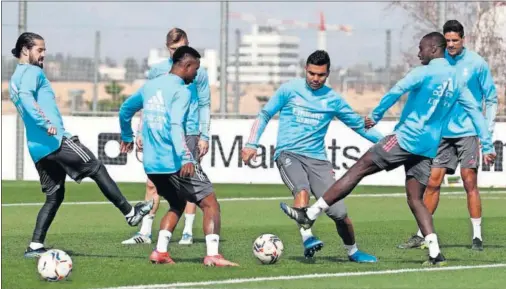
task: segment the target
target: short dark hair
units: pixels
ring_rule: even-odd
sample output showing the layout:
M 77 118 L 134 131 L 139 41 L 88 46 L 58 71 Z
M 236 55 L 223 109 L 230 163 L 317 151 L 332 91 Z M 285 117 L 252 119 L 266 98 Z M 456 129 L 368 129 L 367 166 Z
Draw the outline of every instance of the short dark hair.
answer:
M 450 20 L 446 22 L 443 27 L 443 33 L 445 34 L 449 32 L 453 32 L 458 33 L 458 34 L 462 39 L 464 36 L 464 28 L 462 24 L 459 21 L 455 20 Z
M 434 45 L 438 47 L 444 49 L 442 50 L 446 49 L 446 45 L 447 45 L 444 35 L 439 32 L 432 32 L 428 34 L 427 34 L 422 38 L 425 39 L 430 39 Z
M 181 29 L 176 27 L 177 28 L 172 28 L 168 33 L 166 37 L 166 43 L 169 45 L 175 43 L 177 43 L 183 39 L 189 40 L 185 31 Z
M 24 46 L 25 47 L 29 50 L 35 45 L 35 40 L 44 40 L 41 36 L 35 33 L 30 32 L 26 32 L 21 34 L 18 38 L 16 42 L 15 48 L 12 49 L 11 52 L 15 58 L 20 58 L 21 52 Z
M 175 50 L 175 51 L 172 58 L 173 62 L 173 64 L 176 64 L 183 61 L 186 57 L 192 57 L 198 59 L 202 58 L 198 51 L 193 48 L 189 46 L 182 46 Z
M 323 50 L 318 50 L 314 52 L 307 58 L 306 65 L 310 64 L 320 66 L 327 65 L 327 69 L 330 70 L 330 66 L 331 62 L 330 63 L 330 58 L 327 52 Z

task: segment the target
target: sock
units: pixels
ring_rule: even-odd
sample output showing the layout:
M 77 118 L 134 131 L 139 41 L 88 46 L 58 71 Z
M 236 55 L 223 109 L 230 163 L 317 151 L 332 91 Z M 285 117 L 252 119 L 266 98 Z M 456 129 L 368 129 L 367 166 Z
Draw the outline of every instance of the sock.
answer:
M 420 229 L 419 229 L 417 233 L 417 237 L 418 236 L 422 238 L 424 238 L 424 237 Z
M 127 218 L 129 218 L 134 216 L 135 212 L 134 208 L 132 207 L 129 213 L 124 216 Z
M 358 251 L 358 247 L 357 247 L 356 243 L 352 245 L 347 245 L 345 244 L 344 246 L 345 248 L 348 252 L 348 256 L 351 256 L 352 255 Z
M 140 234 L 147 236 L 150 236 L 152 231 L 152 226 L 154 219 L 155 216 L 151 214 L 147 214 L 149 215 L 144 216 L 142 222 L 141 228 L 140 230 Z
M 481 231 L 481 217 L 479 218 L 471 218 L 471 220 L 473 227 L 473 239 L 476 238 L 480 238 L 478 239 L 482 240 Z
M 35 242 L 31 242 L 29 246 L 32 250 L 36 250 L 42 248 L 44 248 L 44 245 L 40 243 Z
M 429 253 L 430 257 L 434 258 L 437 257 L 440 252 L 439 243 L 438 245 L 437 235 L 434 233 L 430 233 L 432 234 L 428 234 L 425 238 L 426 244 L 428 245 L 429 249 Z
M 183 234 L 188 233 L 186 234 L 192 235 L 193 223 L 195 218 L 195 214 L 185 214 L 185 225 L 183 230 Z
M 158 252 L 163 253 L 167 252 L 169 243 L 172 235 L 172 233 L 167 230 L 160 230 L 159 233 L 158 240 L 157 244 L 156 249 Z
M 310 207 L 308 208 L 306 213 L 309 219 L 314 220 L 324 211 L 326 211 L 329 207 L 327 203 L 322 199 L 324 198 L 319 198 L 317 202 Z
M 311 229 L 307 229 L 307 230 L 301 227 L 300 229 L 300 233 L 302 237 L 303 242 L 304 242 L 311 237 L 313 237 L 312 231 Z
M 218 255 L 219 239 L 219 235 L 215 234 L 210 234 L 205 236 L 206 242 L 207 252 L 207 256 L 213 256 Z

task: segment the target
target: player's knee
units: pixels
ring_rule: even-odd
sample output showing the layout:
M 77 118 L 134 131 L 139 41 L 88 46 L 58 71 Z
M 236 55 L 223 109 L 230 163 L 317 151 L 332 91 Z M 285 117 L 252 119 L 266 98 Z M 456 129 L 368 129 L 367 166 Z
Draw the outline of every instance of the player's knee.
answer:
M 46 203 L 48 203 L 57 208 L 61 205 L 64 199 L 65 193 L 65 187 L 63 186 L 61 186 L 57 189 L 53 193 L 46 196 Z
M 219 212 L 220 210 L 220 205 L 216 198 L 216 197 L 215 193 L 213 193 L 203 198 L 205 199 L 200 200 L 197 204 L 202 210 L 206 210 L 211 209 Z
M 464 177 L 463 175 L 463 182 L 464 188 L 468 195 L 469 194 L 478 194 L 478 188 L 476 178 L 472 177 L 474 176 L 470 176 Z
M 327 216 L 337 223 L 340 222 L 344 221 L 347 217 L 347 212 L 346 208 L 331 207 L 326 211 Z
M 156 188 L 154 184 L 154 183 L 149 180 L 146 183 L 146 188 L 147 192 L 152 193 L 156 193 Z

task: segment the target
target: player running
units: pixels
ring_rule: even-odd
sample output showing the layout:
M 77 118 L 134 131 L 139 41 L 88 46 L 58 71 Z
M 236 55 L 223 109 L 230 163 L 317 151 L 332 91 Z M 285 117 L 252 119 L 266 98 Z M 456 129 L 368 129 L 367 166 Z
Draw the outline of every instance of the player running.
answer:
M 482 213 L 481 204 L 477 181 L 477 177 L 480 159 L 479 142 L 476 131 L 468 114 L 460 105 L 456 104 L 452 111 L 448 126 L 443 130 L 442 139 L 437 154 L 432 163 L 431 174 L 425 193 L 424 203 L 431 214 L 435 212 L 439 203 L 440 188 L 446 173 L 454 174 L 458 164 L 460 163 L 460 172 L 467 195 L 467 203 L 473 229 L 472 249 L 482 251 L 483 247 L 481 228 L 481 217 Z M 464 39 L 464 27 L 456 20 L 449 20 L 443 27 L 443 31 L 447 44 L 445 55 L 450 64 L 455 66 L 458 74 L 465 79 L 467 86 L 480 106 L 484 100 L 486 107 L 486 119 L 489 134 L 493 136 L 498 99 L 494 82 L 487 63 L 481 56 L 474 52 L 466 49 L 463 45 Z M 422 233 L 419 229 L 417 234 L 413 236 L 405 243 L 397 246 L 404 249 L 409 248 L 425 247 Z
M 9 87 L 11 99 L 23 120 L 26 130 L 27 143 L 29 152 L 39 173 L 42 190 L 46 195 L 46 200 L 38 214 L 31 242 L 23 255 L 28 258 L 37 257 L 48 250 L 43 246 L 47 232 L 64 198 L 65 192 L 65 180 L 67 174 L 79 184 L 83 178 L 89 177 L 95 181 L 104 195 L 123 213 L 129 225 L 136 226 L 153 206 L 152 200 L 138 203 L 133 208 L 120 191 L 116 184 L 109 175 L 105 167 L 86 146 L 80 143 L 79 139 L 65 130 L 60 112 L 56 104 L 55 96 L 51 86 L 42 69 L 46 50 L 44 39 L 38 34 L 27 32 L 20 35 L 12 52 L 19 62 L 11 78 Z
M 199 162 L 208 151 L 210 115 L 210 94 L 207 71 L 201 66 L 197 71 L 197 76 L 194 82 L 189 85 L 192 95 L 188 114 L 185 127 L 186 135 L 186 142 L 188 147 L 195 159 Z M 148 79 L 154 79 L 169 72 L 173 63 L 173 55 L 176 49 L 182 46 L 187 46 L 189 43 L 187 35 L 184 31 L 178 28 L 173 28 L 168 33 L 166 39 L 166 45 L 170 54 L 169 59 L 153 66 L 148 74 Z M 160 200 L 153 183 L 148 179 L 146 185 L 146 194 L 145 199 L 155 199 L 154 206 L 150 213 L 143 218 L 140 230 L 132 237 L 122 242 L 122 244 L 134 244 L 151 243 L 151 235 L 153 220 L 158 209 Z M 189 245 L 193 243 L 193 225 L 195 217 L 196 207 L 194 203 L 188 202 L 185 211 L 185 224 L 182 237 L 178 244 Z M 136 143 L 138 150 L 143 151 L 143 146 L 142 135 L 138 133 Z M 142 131 L 142 116 L 139 124 L 138 131 Z M 199 167 L 199 163 L 195 164 Z
M 300 208 L 308 206 L 311 192 L 318 199 L 334 182 L 334 172 L 332 164 L 327 160 L 324 141 L 330 122 L 336 117 L 353 130 L 365 138 L 375 143 L 381 139 L 382 135 L 374 129 L 366 131 L 363 119 L 357 115 L 340 95 L 324 84 L 329 75 L 330 65 L 329 55 L 325 51 L 317 50 L 309 56 L 306 63 L 306 78 L 295 79 L 282 85 L 264 107 L 254 123 L 246 146 L 242 151 L 242 158 L 245 164 L 256 157 L 259 140 L 270 119 L 279 111 L 280 113 L 276 151 L 274 157 L 283 181 L 292 192 L 294 199 L 294 206 Z M 327 210 L 327 215 L 335 222 L 337 230 L 348 252 L 349 260 L 357 262 L 377 262 L 376 258 L 357 249 L 352 222 L 348 217 L 344 201 L 339 201 Z M 310 258 L 323 247 L 323 242 L 313 235 L 311 230 L 300 227 L 304 250 L 304 257 Z
M 206 266 L 236 266 L 238 265 L 224 259 L 218 252 L 221 222 L 220 209 L 213 187 L 206 175 L 197 164 L 186 144 L 184 137 L 184 120 L 188 112 L 192 97 L 191 88 L 187 87 L 197 76 L 200 63 L 200 54 L 192 48 L 187 46 L 182 46 L 174 52 L 172 60 L 173 64 L 169 73 L 149 81 L 133 95 L 126 100 L 121 107 L 120 114 L 121 135 L 122 139 L 121 152 L 130 152 L 133 148 L 133 132 L 131 126 L 132 117 L 138 111 L 144 107 L 142 132 L 144 143 L 144 159 L 143 163 L 146 174 L 156 187 L 157 192 L 169 202 L 170 208 L 161 221 L 157 245 L 150 257 L 151 262 L 159 264 L 174 263 L 168 252 L 168 246 L 173 232 L 184 210 L 187 200 L 195 203 L 202 209 L 204 217 L 203 226 L 206 242 L 207 254 L 203 261 Z
M 381 119 L 386 111 L 406 92 L 410 92 L 399 121 L 392 134 L 384 138 L 367 152 L 337 181 L 332 185 L 316 203 L 307 208 L 293 208 L 281 202 L 282 211 L 305 228 L 310 228 L 319 215 L 337 202 L 345 198 L 364 177 L 385 170 L 392 170 L 404 164 L 406 175 L 406 188 L 408 204 L 424 236 L 429 248 L 429 258 L 423 265 L 430 266 L 434 265 L 441 266 L 447 263 L 440 251 L 437 236 L 434 232 L 432 217 L 423 202 L 423 194 L 429 178 L 430 166 L 430 158 L 435 157 L 441 138 L 443 127 L 447 122 L 454 104 L 458 101 L 468 113 L 480 136 L 485 163 L 492 163 L 495 157 L 490 136 L 487 130 L 485 120 L 475 100 L 463 82 L 458 77 L 456 70 L 444 57 L 446 41 L 440 32 L 433 32 L 424 36 L 420 42 L 418 55 L 423 65 L 412 70 L 389 91 L 381 100 L 379 104 L 366 119 L 366 127 L 372 127 Z

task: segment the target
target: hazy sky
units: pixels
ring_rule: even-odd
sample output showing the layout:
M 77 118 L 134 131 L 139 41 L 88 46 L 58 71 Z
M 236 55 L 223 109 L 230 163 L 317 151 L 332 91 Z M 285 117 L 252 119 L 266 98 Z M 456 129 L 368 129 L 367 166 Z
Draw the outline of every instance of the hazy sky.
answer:
M 101 57 L 108 56 L 120 62 L 131 55 L 139 60 L 147 56 L 150 48 L 163 47 L 166 34 L 169 28 L 176 26 L 183 28 L 189 35 L 191 45 L 200 48 L 219 49 L 220 39 L 220 2 L 78 2 L 28 2 L 28 15 L 27 28 L 42 35 L 46 40 L 48 53 L 62 52 L 76 56 L 94 56 L 94 35 L 96 30 L 101 30 Z M 387 2 L 314 2 L 230 2 L 228 11 L 254 14 L 260 17 L 268 17 L 313 22 L 318 22 L 319 11 L 324 11 L 327 23 L 352 25 L 354 32 L 350 37 L 341 32 L 328 32 L 327 47 L 334 65 L 347 66 L 359 63 L 366 64 L 370 62 L 377 67 L 385 64 L 385 29 L 392 29 L 392 63 L 400 63 L 400 48 L 409 42 L 409 33 L 402 33 L 401 27 L 407 21 L 405 13 L 399 10 L 387 10 Z M 2 55 L 9 55 L 17 37 L 18 9 L 18 2 L 2 2 Z M 301 58 L 305 58 L 311 52 L 317 48 L 317 30 L 290 29 L 284 33 L 300 36 L 301 40 Z M 229 51 L 233 53 L 235 45 L 235 29 L 240 29 L 242 33 L 249 33 L 251 28 L 250 24 L 236 19 L 229 19 Z

